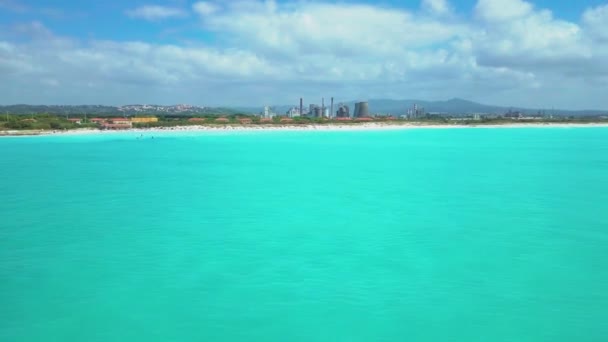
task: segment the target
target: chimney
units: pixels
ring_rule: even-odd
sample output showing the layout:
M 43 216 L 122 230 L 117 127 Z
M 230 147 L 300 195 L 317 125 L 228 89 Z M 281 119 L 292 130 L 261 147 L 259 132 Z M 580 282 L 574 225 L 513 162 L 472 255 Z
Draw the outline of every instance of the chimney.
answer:
M 325 112 L 324 99 L 323 97 L 322 100 L 321 113 L 320 117 L 323 117 Z

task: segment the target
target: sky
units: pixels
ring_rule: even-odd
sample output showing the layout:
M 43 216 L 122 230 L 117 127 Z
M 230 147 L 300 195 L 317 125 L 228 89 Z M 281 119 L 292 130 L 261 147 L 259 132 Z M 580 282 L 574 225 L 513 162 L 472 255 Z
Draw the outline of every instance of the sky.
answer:
M 306 103 L 334 96 L 337 101 L 384 99 L 444 100 L 462 98 L 487 104 L 532 108 L 608 109 L 608 0 L 341 0 L 233 0 L 229 1 L 147 0 L 0 0 L 0 104 L 95 104 L 114 105 L 137 104 L 188 104 L 206 106 L 252 106 L 297 104 L 302 96 Z

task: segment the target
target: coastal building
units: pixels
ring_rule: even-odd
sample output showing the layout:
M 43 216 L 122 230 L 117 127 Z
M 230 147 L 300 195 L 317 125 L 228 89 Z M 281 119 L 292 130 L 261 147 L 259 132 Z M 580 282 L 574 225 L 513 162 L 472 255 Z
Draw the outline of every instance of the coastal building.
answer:
M 157 117 L 134 117 L 130 119 L 132 123 L 154 123 L 159 121 Z
M 226 118 L 221 117 L 221 118 L 214 119 L 216 120 L 213 122 L 220 123 L 229 123 L 230 120 Z
M 523 117 L 523 113 L 519 111 L 514 111 L 510 110 L 503 116 L 506 118 L 515 119 L 519 119 Z
M 188 122 L 193 123 L 201 123 L 207 121 L 203 118 L 190 118 L 189 117 Z
M 82 119 L 78 118 L 68 118 L 67 120 L 72 123 L 76 124 L 80 124 L 82 123 Z
M 295 121 L 291 118 L 281 118 L 280 121 L 280 123 L 292 123 Z
M 104 123 L 106 120 L 107 119 L 99 118 L 93 118 L 89 120 L 90 122 L 98 124 Z
M 252 122 L 252 120 L 248 118 L 242 118 L 238 120 L 240 124 L 246 125 L 247 124 L 251 124 Z
M 130 119 L 126 118 L 111 118 L 108 120 L 111 124 L 126 125 L 131 125 L 132 127 L 132 123 Z

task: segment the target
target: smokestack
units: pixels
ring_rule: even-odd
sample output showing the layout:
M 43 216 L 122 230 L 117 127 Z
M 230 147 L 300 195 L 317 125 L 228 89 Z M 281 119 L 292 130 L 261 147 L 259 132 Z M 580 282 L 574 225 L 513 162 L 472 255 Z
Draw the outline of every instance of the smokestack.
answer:
M 330 116 L 330 118 L 334 116 L 334 99 L 335 98 L 331 97 L 331 106 L 329 118 Z
M 303 116 L 303 100 L 304 99 L 300 98 L 300 116 Z
M 324 99 L 323 97 L 322 100 L 321 113 L 320 117 L 323 117 L 325 112 Z

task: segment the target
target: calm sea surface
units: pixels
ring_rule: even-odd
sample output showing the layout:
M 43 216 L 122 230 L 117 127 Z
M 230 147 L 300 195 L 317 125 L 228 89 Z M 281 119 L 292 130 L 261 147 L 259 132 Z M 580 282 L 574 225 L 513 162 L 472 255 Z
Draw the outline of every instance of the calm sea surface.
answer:
M 524 128 L 520 129 L 433 129 L 357 132 L 283 132 L 172 134 L 118 134 L 95 136 L 0 138 L 0 341 L 551 341 L 607 341 L 608 331 L 608 128 Z

